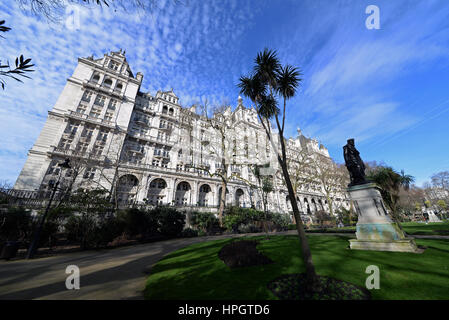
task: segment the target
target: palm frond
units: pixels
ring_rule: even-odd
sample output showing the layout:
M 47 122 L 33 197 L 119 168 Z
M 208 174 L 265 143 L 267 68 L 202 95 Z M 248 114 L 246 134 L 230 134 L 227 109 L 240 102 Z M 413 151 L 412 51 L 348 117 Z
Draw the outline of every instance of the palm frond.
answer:
M 270 95 L 263 95 L 261 99 L 259 105 L 257 106 L 258 110 L 258 113 L 264 118 L 270 119 L 271 118 L 277 114 L 279 114 L 280 111 L 277 105 L 277 100 L 273 97 Z
M 279 60 L 277 57 L 277 52 L 274 50 L 270 50 L 265 48 L 263 52 L 259 52 L 255 60 L 254 73 L 263 83 L 268 84 L 273 88 L 277 88 L 277 75 L 280 69 L 281 65 Z
M 298 69 L 290 65 L 286 65 L 285 67 L 281 66 L 277 74 L 277 84 L 276 91 L 282 96 L 286 99 L 290 99 L 294 96 L 299 85 L 302 80 L 300 77 L 302 75 Z
M 240 93 L 249 98 L 255 103 L 257 104 L 266 93 L 266 88 L 257 76 L 242 76 L 239 80 L 239 84 L 237 85 L 240 89 Z

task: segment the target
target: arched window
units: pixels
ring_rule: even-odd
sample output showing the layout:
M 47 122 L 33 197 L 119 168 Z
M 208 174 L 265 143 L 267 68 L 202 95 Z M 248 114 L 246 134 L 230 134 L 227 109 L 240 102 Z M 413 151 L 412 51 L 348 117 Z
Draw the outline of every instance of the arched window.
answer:
M 91 81 L 91 82 L 95 83 L 99 83 L 98 82 L 100 78 L 99 74 L 97 73 L 95 73 L 92 78 Z
M 165 189 L 167 185 L 164 179 L 159 178 L 154 180 L 150 183 L 150 188 L 152 188 Z
M 173 116 L 174 112 L 174 110 L 175 109 L 171 108 L 169 110 L 169 115 Z
M 115 91 L 120 92 L 122 91 L 123 87 L 122 83 L 118 83 L 116 86 Z
M 168 107 L 165 105 L 164 104 L 162 111 L 163 114 L 167 114 L 168 110 Z
M 103 86 L 107 88 L 111 88 L 112 84 L 112 80 L 108 78 L 109 79 L 105 79 L 103 83 Z
M 177 191 L 186 191 L 190 190 L 190 185 L 189 183 L 184 181 L 184 182 L 179 183 L 177 187 Z

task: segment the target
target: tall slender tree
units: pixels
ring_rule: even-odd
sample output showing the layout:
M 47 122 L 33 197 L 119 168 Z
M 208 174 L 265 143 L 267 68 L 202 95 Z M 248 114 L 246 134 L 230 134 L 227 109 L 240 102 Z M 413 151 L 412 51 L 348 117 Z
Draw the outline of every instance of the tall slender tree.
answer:
M 241 93 L 250 99 L 255 104 L 257 113 L 268 138 L 277 154 L 277 159 L 282 171 L 289 195 L 296 222 L 297 230 L 301 245 L 301 253 L 306 266 L 307 282 L 309 290 L 314 290 L 317 283 L 317 278 L 310 248 L 308 241 L 300 215 L 294 189 L 288 171 L 286 150 L 284 134 L 286 110 L 286 102 L 295 95 L 298 87 L 302 80 L 298 69 L 288 65 L 283 67 L 278 59 L 276 51 L 266 49 L 259 53 L 255 59 L 255 64 L 251 75 L 241 77 L 238 85 Z M 272 131 L 272 124 L 273 118 L 278 132 L 277 137 Z M 278 106 L 278 99 L 280 96 L 283 100 L 283 107 L 282 112 Z M 277 148 L 279 144 L 281 148 L 280 152 Z

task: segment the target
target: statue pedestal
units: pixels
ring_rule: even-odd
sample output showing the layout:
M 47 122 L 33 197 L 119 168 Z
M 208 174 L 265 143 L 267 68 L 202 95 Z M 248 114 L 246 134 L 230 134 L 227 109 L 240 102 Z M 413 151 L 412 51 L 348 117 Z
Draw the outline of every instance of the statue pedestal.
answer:
M 358 217 L 358 221 L 356 227 L 356 239 L 349 240 L 351 249 L 360 250 L 392 251 L 399 252 L 406 252 L 421 253 L 422 251 L 417 246 L 413 238 L 405 236 L 397 224 L 392 219 L 389 215 L 384 205 L 380 192 L 380 188 L 375 183 L 368 183 L 349 187 L 347 190 L 354 204 Z

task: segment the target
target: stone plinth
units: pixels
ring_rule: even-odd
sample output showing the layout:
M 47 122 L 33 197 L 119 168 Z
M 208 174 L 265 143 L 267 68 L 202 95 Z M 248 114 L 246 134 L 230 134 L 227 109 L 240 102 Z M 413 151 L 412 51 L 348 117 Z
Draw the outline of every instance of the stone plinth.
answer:
M 379 187 L 373 183 L 353 186 L 348 188 L 348 192 L 354 204 L 358 217 L 358 221 L 356 227 L 356 235 L 357 239 L 350 240 L 350 248 L 358 250 L 395 251 L 400 252 L 410 252 L 419 253 L 420 251 L 415 243 L 414 238 L 406 237 L 397 224 L 392 219 L 389 215 L 383 202 Z

